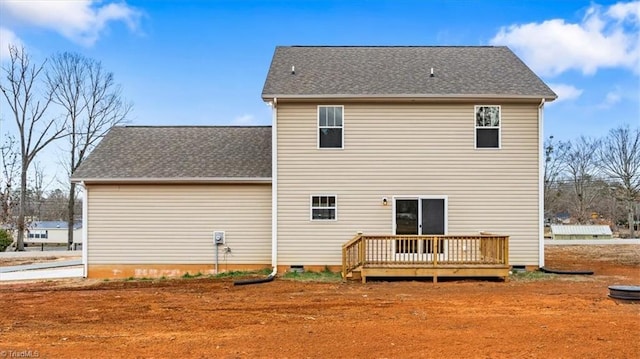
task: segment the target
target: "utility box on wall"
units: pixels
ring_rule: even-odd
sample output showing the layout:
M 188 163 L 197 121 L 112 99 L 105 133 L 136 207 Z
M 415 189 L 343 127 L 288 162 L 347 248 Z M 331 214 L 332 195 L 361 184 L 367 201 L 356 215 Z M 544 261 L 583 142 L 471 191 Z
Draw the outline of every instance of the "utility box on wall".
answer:
M 213 240 L 214 244 L 218 245 L 225 244 L 225 232 L 223 231 L 214 231 Z

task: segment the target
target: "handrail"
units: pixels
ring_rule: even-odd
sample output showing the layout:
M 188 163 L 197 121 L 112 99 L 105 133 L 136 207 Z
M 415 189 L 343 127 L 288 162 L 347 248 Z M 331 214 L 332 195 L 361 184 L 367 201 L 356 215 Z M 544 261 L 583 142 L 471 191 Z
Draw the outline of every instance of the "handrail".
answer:
M 363 244 L 362 235 L 358 234 L 353 238 L 342 246 L 342 274 L 343 278 L 346 278 L 347 274 L 362 264 L 363 256 L 362 248 Z
M 362 235 L 360 233 L 353 238 L 344 244 L 343 243 L 343 248 L 347 247 L 358 241 L 362 238 Z
M 342 246 L 343 262 L 342 274 L 345 278 L 350 272 L 359 267 L 365 268 L 375 266 L 391 267 L 396 266 L 425 267 L 432 268 L 457 265 L 508 266 L 509 262 L 509 236 L 483 233 L 471 235 L 357 235 Z

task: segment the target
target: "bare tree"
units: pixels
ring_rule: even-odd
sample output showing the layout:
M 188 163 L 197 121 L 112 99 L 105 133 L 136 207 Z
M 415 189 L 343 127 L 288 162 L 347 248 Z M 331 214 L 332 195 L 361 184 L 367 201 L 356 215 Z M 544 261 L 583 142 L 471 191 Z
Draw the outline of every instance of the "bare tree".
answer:
M 70 176 L 76 170 L 111 127 L 124 122 L 132 107 L 123 100 L 120 87 L 115 83 L 113 73 L 105 71 L 100 62 L 86 58 L 78 54 L 65 52 L 54 56 L 51 61 L 51 67 L 47 74 L 47 80 L 50 90 L 54 93 L 53 102 L 63 107 L 67 117 L 67 129 L 69 144 L 67 155 L 66 166 Z M 68 249 L 72 249 L 73 239 L 73 228 L 75 219 L 76 183 L 70 183 L 68 202 Z
M 24 251 L 25 212 L 27 188 L 27 173 L 30 165 L 38 153 L 53 141 L 65 136 L 63 125 L 57 123 L 55 119 L 45 116 L 48 108 L 52 101 L 52 91 L 46 91 L 38 94 L 38 83 L 46 62 L 38 65 L 32 64 L 30 58 L 23 48 L 19 49 L 15 46 L 9 45 L 9 63 L 3 70 L 7 78 L 0 84 L 0 88 L 9 106 L 17 125 L 19 134 L 21 171 L 20 182 L 20 200 L 18 208 L 16 251 Z
M 602 170 L 609 178 L 618 184 L 621 199 L 626 203 L 627 211 L 627 218 L 631 237 L 634 238 L 635 206 L 636 201 L 640 200 L 640 128 L 630 129 L 629 126 L 623 126 L 611 130 L 605 139 L 598 153 L 599 161 Z
M 0 182 L 0 204 L 1 208 L 0 217 L 0 223 L 12 226 L 14 225 L 13 209 L 16 207 L 19 201 L 16 197 L 15 182 L 20 174 L 19 159 L 19 155 L 17 151 L 15 137 L 6 134 L 3 144 L 0 147 L 0 152 L 2 164 L 2 182 Z
M 68 202 L 68 195 L 65 190 L 57 189 L 49 191 L 45 200 L 43 208 L 43 217 L 45 220 L 56 221 L 65 220 L 68 216 L 68 210 L 67 206 Z
M 34 162 L 33 167 L 32 180 L 33 178 L 31 189 L 28 194 L 31 200 L 31 204 L 32 216 L 38 220 L 42 220 L 42 208 L 44 204 L 45 200 L 45 187 L 46 189 L 45 180 L 44 167 L 38 162 Z
M 597 185 L 596 179 L 598 174 L 597 159 L 598 150 L 601 141 L 582 137 L 570 144 L 565 157 L 567 179 L 572 185 L 572 211 L 579 224 L 585 224 L 590 217 L 590 211 L 595 200 L 601 192 Z
M 556 141 L 552 135 L 544 143 L 545 156 L 544 169 L 544 205 L 546 216 L 549 216 L 558 209 L 556 205 L 562 193 L 558 182 L 559 178 L 566 168 L 566 163 L 565 159 L 570 146 L 569 142 Z

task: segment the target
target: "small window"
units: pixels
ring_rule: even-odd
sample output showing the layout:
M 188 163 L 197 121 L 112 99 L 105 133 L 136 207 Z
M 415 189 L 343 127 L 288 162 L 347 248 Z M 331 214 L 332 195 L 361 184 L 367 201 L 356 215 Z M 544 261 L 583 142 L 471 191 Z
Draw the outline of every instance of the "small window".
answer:
M 34 231 L 28 233 L 27 237 L 31 239 L 48 239 L 48 231 Z
M 501 110 L 500 106 L 475 106 L 475 120 L 476 142 L 476 148 L 500 148 L 500 134 L 501 114 Z
M 318 106 L 318 148 L 343 148 L 343 106 Z
M 311 220 L 336 220 L 336 196 L 329 195 L 329 196 L 321 195 L 323 196 L 311 196 Z

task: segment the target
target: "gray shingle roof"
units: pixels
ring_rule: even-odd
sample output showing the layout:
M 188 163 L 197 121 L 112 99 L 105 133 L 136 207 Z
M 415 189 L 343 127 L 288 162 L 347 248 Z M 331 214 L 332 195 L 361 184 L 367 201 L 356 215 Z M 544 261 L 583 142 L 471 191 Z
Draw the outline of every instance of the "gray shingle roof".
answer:
M 28 228 L 33 229 L 68 229 L 68 221 L 33 221 L 28 224 Z M 74 229 L 82 228 L 82 221 L 74 221 Z
M 479 46 L 454 47 L 446 46 L 424 47 L 358 47 L 293 46 L 276 48 L 262 94 L 264 100 L 276 97 L 319 97 L 323 95 L 334 97 L 365 96 L 380 97 L 388 96 L 406 97 L 457 97 L 461 96 L 478 97 L 525 97 L 555 99 L 557 95 L 507 47 Z M 434 68 L 434 77 L 430 77 L 430 69 Z M 294 65 L 296 74 L 291 74 Z
M 199 180 L 227 178 L 232 179 L 263 179 L 271 177 L 271 126 L 251 127 L 162 127 L 126 126 L 113 128 L 71 177 L 73 181 L 90 180 L 106 181 L 113 180 Z
M 551 233 L 558 235 L 612 235 L 612 231 L 608 225 L 551 225 Z

